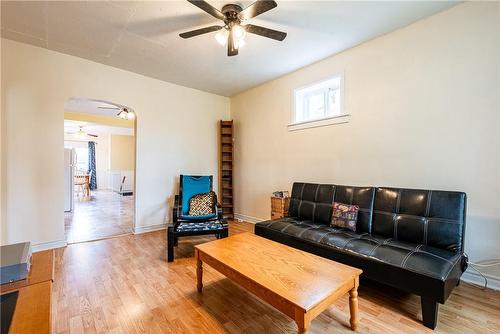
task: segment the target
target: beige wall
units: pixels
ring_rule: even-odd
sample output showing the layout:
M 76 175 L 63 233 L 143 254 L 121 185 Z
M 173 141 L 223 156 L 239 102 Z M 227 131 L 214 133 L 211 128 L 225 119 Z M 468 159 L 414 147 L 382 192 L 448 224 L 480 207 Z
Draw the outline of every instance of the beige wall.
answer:
M 224 97 L 164 82 L 75 57 L 8 40 L 1 39 L 2 131 L 2 144 L 5 149 L 1 151 L 2 173 L 2 244 L 30 240 L 40 248 L 64 244 L 63 213 L 63 137 L 64 103 L 71 97 L 93 98 L 111 101 L 132 107 L 137 113 L 137 144 L 135 230 L 139 232 L 160 227 L 170 216 L 170 207 L 174 193 L 177 189 L 178 175 L 182 173 L 209 174 L 217 175 L 217 120 L 229 118 L 229 99 Z
M 135 170 L 135 136 L 117 135 L 111 135 L 110 144 L 110 170 Z
M 261 219 L 270 218 L 269 195 L 276 189 L 291 189 L 292 181 L 323 182 L 340 184 L 386 186 L 466 191 L 468 198 L 466 249 L 473 261 L 500 257 L 500 177 L 499 60 L 500 3 L 464 3 L 443 12 L 240 94 L 231 99 L 231 115 L 235 122 L 235 208 L 237 213 Z M 292 90 L 339 72 L 345 72 L 345 109 L 352 115 L 349 123 L 290 132 L 286 129 L 290 119 Z M 499 267 L 488 271 L 500 277 Z

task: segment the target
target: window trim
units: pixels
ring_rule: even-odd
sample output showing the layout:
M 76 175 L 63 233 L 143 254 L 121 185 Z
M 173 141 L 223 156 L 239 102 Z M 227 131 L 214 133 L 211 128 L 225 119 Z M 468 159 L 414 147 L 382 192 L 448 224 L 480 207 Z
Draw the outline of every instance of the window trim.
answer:
M 320 80 L 315 81 L 306 85 L 293 89 L 291 93 L 291 100 L 292 106 L 290 116 L 290 122 L 287 126 L 288 130 L 292 131 L 335 124 L 347 123 L 350 119 L 350 114 L 345 110 L 344 95 L 345 97 L 344 88 L 344 72 L 340 71 L 332 74 Z M 340 91 L 339 95 L 340 97 L 340 114 L 338 115 L 322 117 L 322 118 L 308 120 L 299 122 L 295 121 L 295 117 L 297 110 L 296 99 L 296 95 L 298 91 L 306 89 L 332 79 L 336 77 L 340 77 L 340 83 L 339 87 Z

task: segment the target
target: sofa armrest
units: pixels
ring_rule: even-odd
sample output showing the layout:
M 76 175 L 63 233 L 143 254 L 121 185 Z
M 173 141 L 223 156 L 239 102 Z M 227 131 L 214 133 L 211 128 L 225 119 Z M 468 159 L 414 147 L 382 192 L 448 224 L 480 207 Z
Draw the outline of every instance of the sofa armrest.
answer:
M 468 263 L 469 261 L 468 256 L 464 253 L 461 260 L 461 268 L 462 272 L 465 272 L 466 271 L 468 267 Z

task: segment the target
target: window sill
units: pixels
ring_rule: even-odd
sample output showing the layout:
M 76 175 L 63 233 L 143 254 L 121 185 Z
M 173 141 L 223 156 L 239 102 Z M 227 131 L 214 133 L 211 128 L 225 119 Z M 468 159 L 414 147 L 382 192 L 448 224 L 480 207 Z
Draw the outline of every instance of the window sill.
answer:
M 350 114 L 345 114 L 337 116 L 321 119 L 295 123 L 287 125 L 288 131 L 293 131 L 306 129 L 310 128 L 327 126 L 337 124 L 348 123 L 350 119 Z

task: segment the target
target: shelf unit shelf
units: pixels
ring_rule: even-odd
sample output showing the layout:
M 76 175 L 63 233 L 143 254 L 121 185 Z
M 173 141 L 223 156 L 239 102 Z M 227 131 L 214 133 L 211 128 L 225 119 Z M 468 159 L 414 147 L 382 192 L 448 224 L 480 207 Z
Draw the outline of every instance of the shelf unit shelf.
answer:
M 232 174 L 233 166 L 233 143 L 234 139 L 233 126 L 233 121 L 222 121 L 221 119 L 219 126 L 219 143 L 220 147 L 219 170 L 219 175 L 220 201 L 223 211 L 223 217 L 227 219 L 234 219 L 233 196 L 233 172 Z

